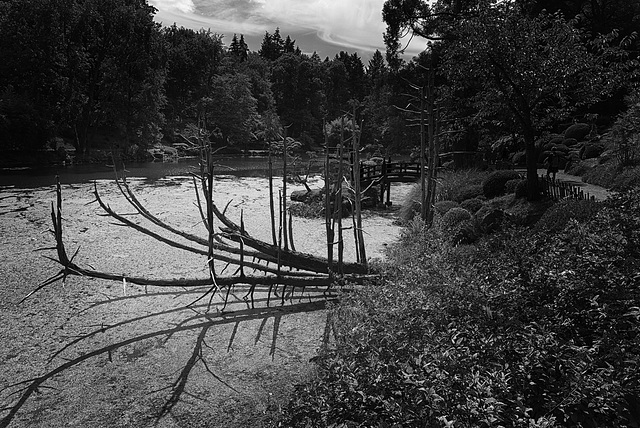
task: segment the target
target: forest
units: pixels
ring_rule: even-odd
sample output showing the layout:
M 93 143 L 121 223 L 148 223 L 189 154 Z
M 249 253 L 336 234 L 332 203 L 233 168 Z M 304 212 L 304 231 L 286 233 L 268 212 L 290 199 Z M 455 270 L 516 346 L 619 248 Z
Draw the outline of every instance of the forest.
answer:
M 362 145 L 384 153 L 408 152 L 419 144 L 418 128 L 406 125 L 416 116 L 407 110 L 414 87 L 426 85 L 428 69 L 434 69 L 436 90 L 433 95 L 441 123 L 442 149 L 497 152 L 496 141 L 509 141 L 511 151 L 524 150 L 533 162 L 535 140 L 575 121 L 585 122 L 600 129 L 609 125 L 626 106 L 624 100 L 638 83 L 638 42 L 636 30 L 640 7 L 637 1 L 608 0 L 551 2 L 538 0 L 496 2 L 488 0 L 423 2 L 415 0 L 388 0 L 382 13 L 387 26 L 384 53 L 376 51 L 366 65 L 357 53 L 340 52 L 333 58 L 305 54 L 291 37 L 267 31 L 258 52 L 250 51 L 241 33 L 226 44 L 222 36 L 209 30 L 196 31 L 176 26 L 164 27 L 154 21 L 155 8 L 143 0 L 5 0 L 0 3 L 0 147 L 4 153 L 17 150 L 56 150 L 62 141 L 74 146 L 77 162 L 91 162 L 93 149 L 117 150 L 127 157 L 137 158 L 155 143 L 185 142 L 181 137 L 197 128 L 205 129 L 212 144 L 237 149 L 262 148 L 287 126 L 287 133 L 308 150 L 323 145 L 323 124 L 336 121 L 355 99 L 363 120 Z M 409 32 L 427 39 L 424 52 L 410 61 L 404 58 L 399 37 Z

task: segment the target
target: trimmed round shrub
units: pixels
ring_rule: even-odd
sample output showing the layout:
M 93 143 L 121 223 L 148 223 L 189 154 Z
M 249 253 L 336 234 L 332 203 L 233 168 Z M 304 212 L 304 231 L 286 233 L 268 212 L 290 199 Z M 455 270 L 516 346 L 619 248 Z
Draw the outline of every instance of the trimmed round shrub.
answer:
M 600 208 L 601 204 L 596 201 L 586 200 L 568 199 L 559 202 L 550 207 L 542 216 L 535 225 L 537 230 L 547 232 L 553 232 L 562 230 L 568 223 L 572 219 L 581 221 L 585 221 L 595 216 Z
M 499 170 L 492 173 L 484 180 L 482 184 L 483 192 L 484 196 L 488 198 L 492 198 L 501 195 L 505 192 L 505 185 L 509 180 L 520 179 L 520 174 L 513 170 Z
M 477 241 L 481 234 L 479 231 L 477 226 L 473 219 L 468 220 L 464 220 L 454 229 L 450 238 L 452 244 L 457 245 L 468 245 L 473 243 Z
M 585 145 L 581 154 L 583 160 L 584 159 L 589 159 L 596 158 L 601 155 L 605 148 L 601 145 L 595 144 L 588 144 L 586 145 Z
M 458 203 L 454 201 L 440 201 L 435 203 L 435 210 L 439 215 L 443 216 L 449 211 L 454 208 L 460 207 Z
M 517 185 L 521 180 L 519 177 L 518 179 L 514 179 L 510 180 L 505 183 L 505 191 L 507 194 L 511 193 L 515 193 L 515 190 Z
M 573 138 L 578 141 L 582 141 L 590 132 L 591 128 L 589 124 L 583 123 L 577 123 L 570 126 L 566 129 L 564 133 L 565 139 Z
M 479 197 L 479 196 L 483 196 L 483 188 L 481 184 L 475 184 L 473 185 L 463 186 L 456 191 L 453 196 L 452 200 L 460 203 L 466 200 Z
M 460 207 L 465 209 L 471 213 L 473 214 L 477 212 L 483 205 L 483 200 L 478 198 L 473 198 L 463 201 L 460 205 Z
M 567 170 L 566 173 L 572 175 L 582 177 L 592 166 L 582 162 L 577 161 L 579 162 L 574 162 L 570 165 L 570 169 Z
M 440 222 L 441 228 L 445 232 L 452 232 L 456 230 L 462 223 L 468 220 L 471 220 L 472 216 L 470 212 L 463 208 L 459 207 L 452 207 L 443 215 Z
M 557 135 L 549 139 L 548 144 L 555 145 L 562 144 L 564 140 L 564 137 L 562 136 Z

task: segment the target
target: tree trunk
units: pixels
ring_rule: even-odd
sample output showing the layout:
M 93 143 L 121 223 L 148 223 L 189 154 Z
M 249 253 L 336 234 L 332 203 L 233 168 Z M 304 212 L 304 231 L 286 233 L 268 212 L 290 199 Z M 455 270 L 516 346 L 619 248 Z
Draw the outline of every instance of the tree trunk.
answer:
M 537 163 L 535 143 L 535 135 L 534 130 L 530 127 L 524 129 L 524 135 L 526 151 L 527 182 L 527 198 L 530 202 L 539 199 L 539 191 L 537 169 Z

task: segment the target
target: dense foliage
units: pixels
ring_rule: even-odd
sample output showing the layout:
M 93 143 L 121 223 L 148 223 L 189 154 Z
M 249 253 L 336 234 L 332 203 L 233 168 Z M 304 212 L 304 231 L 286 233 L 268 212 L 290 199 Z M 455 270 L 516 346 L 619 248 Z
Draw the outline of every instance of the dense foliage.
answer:
M 8 0 L 0 2 L 0 119 L 0 150 L 55 148 L 61 140 L 74 145 L 79 157 L 96 148 L 120 149 L 129 152 L 161 142 L 168 143 L 179 142 L 195 126 L 207 131 L 205 137 L 216 145 L 260 148 L 284 135 L 280 124 L 287 124 L 287 134 L 311 148 L 323 143 L 323 121 L 332 121 L 341 116 L 351 100 L 358 101 L 358 113 L 364 121 L 362 146 L 391 150 L 407 143 L 403 115 L 391 107 L 396 101 L 391 83 L 392 77 L 381 53 L 376 51 L 368 65 L 355 53 L 340 52 L 333 59 L 304 54 L 291 37 L 267 32 L 259 49 L 251 52 L 242 35 L 234 35 L 227 47 L 221 35 L 205 30 L 196 31 L 176 26 L 162 27 L 153 20 L 155 9 L 144 0 L 81 1 L 77 0 Z
M 451 246 L 436 232 L 421 233 L 421 223 L 416 221 L 393 250 L 382 281 L 345 295 L 334 311 L 335 347 L 320 353 L 316 379 L 298 387 L 294 397 L 283 413 L 280 426 L 341 426 L 466 427 L 637 426 L 640 422 L 640 293 L 637 273 L 640 267 L 640 192 L 636 191 L 612 197 L 591 219 L 570 222 L 557 233 L 543 233 L 522 229 L 510 229 L 491 236 L 472 246 Z
M 638 79 L 636 58 L 638 41 L 633 24 L 640 14 L 637 2 L 571 0 L 552 5 L 540 0 L 495 2 L 491 0 L 453 1 L 387 0 L 382 14 L 388 27 L 386 58 L 377 50 L 366 64 L 356 53 L 339 52 L 334 58 L 321 59 L 317 54 L 305 55 L 290 36 L 266 32 L 260 48 L 251 52 L 242 35 L 234 35 L 227 45 L 220 34 L 171 26 L 163 28 L 153 20 L 155 9 L 144 0 L 81 1 L 77 0 L 5 0 L 0 5 L 0 150 L 52 148 L 62 140 L 75 146 L 80 156 L 95 147 L 135 152 L 158 142 L 177 143 L 193 125 L 207 130 L 206 137 L 217 146 L 262 148 L 285 133 L 280 124 L 287 124 L 287 135 L 303 143 L 307 150 L 323 144 L 323 122 L 335 121 L 357 100 L 358 122 L 363 124 L 361 146 L 381 155 L 409 151 L 420 143 L 418 128 L 405 126 L 416 116 L 396 107 L 411 106 L 412 85 L 425 85 L 427 69 L 435 69 L 434 92 L 442 115 L 441 151 L 484 151 L 487 158 L 505 155 L 496 142 L 507 139 L 512 143 L 511 151 L 527 152 L 527 165 L 532 171 L 539 154 L 533 138 L 575 117 L 592 124 L 627 108 L 621 101 Z M 432 39 L 425 52 L 407 62 L 402 57 L 398 37 L 407 31 Z M 620 123 L 617 130 L 627 134 L 627 125 Z
M 398 50 L 398 37 L 408 31 L 431 40 L 432 60 L 441 72 L 440 96 L 456 118 L 453 128 L 471 130 L 480 129 L 485 138 L 490 135 L 490 145 L 499 137 L 512 137 L 526 154 L 528 198 L 535 199 L 538 194 L 536 172 L 539 149 L 535 145 L 535 138 L 551 131 L 558 123 L 571 122 L 571 117 L 582 117 L 592 123 L 601 115 L 606 116 L 616 109 L 614 102 L 638 83 L 637 40 L 634 24 L 640 15 L 640 5 L 613 1 L 587 1 L 577 0 L 551 4 L 538 0 L 508 1 L 479 0 L 457 1 L 386 0 L 384 9 L 387 26 L 386 43 L 390 54 Z

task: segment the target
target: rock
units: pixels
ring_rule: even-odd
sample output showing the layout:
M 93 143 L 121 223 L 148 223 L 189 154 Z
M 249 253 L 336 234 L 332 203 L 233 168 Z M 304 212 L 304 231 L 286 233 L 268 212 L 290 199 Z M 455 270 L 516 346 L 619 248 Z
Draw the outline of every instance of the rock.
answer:
M 304 190 L 293 191 L 290 196 L 291 201 L 307 203 L 322 201 L 324 196 L 323 189 L 314 189 L 310 191 Z
M 564 135 L 565 139 L 573 138 L 579 141 L 583 141 L 585 137 L 589 134 L 591 130 L 591 126 L 585 123 L 577 123 L 570 126 L 565 130 Z
M 562 144 L 568 147 L 570 147 L 574 146 L 578 144 L 578 140 L 574 138 L 567 138 L 562 141 Z

